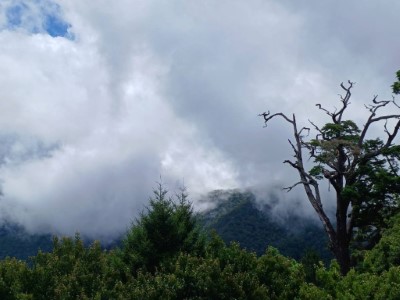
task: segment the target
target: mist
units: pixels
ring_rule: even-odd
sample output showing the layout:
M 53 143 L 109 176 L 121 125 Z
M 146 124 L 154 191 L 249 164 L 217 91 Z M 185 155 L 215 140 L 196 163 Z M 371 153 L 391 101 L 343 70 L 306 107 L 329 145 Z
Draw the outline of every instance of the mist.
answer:
M 108 239 L 125 231 L 145 205 L 160 177 L 172 194 L 182 185 L 186 186 L 195 207 L 204 209 L 204 195 L 216 189 L 254 188 L 261 199 L 268 202 L 272 193 L 280 213 L 300 209 L 304 215 L 314 215 L 300 188 L 288 194 L 280 189 L 296 182 L 296 172 L 282 162 L 292 156 L 287 140 L 291 135 L 291 128 L 278 119 L 265 129 L 259 114 L 265 111 L 295 113 L 299 122 L 306 125 L 309 118 L 318 123 L 328 120 L 315 107 L 316 102 L 331 108 L 337 104 L 340 83 L 349 79 L 356 82 L 352 103 L 355 107 L 371 100 L 373 96 L 391 97 L 390 89 L 397 66 L 400 41 L 396 39 L 400 3 L 394 0 L 379 4 L 364 2 L 361 9 L 357 1 L 339 1 L 296 3 L 289 1 L 221 1 L 209 0 L 198 2 L 168 1 L 135 1 L 43 0 L 37 1 L 5 0 L 0 3 L 0 176 L 2 195 L 0 201 L 0 221 L 13 221 L 32 232 L 73 234 L 77 231 L 91 238 Z M 364 113 L 355 108 L 350 117 L 362 123 Z

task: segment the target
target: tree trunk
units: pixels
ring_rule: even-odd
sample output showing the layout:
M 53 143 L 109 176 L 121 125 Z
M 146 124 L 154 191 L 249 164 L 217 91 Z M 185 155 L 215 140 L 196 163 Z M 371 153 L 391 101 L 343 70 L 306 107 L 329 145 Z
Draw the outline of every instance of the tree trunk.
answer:
M 337 193 L 336 198 L 337 196 L 336 228 L 336 240 L 334 252 L 334 255 L 340 267 L 340 271 L 342 275 L 346 275 L 350 269 L 350 257 L 349 244 L 350 238 L 349 240 L 348 234 L 352 234 L 347 232 L 347 213 L 348 205 L 342 197 L 341 192 L 342 188 Z
M 351 238 L 352 233 L 350 229 L 348 232 L 347 223 L 347 217 L 350 201 L 344 198 L 343 197 L 344 179 L 345 169 L 345 165 L 347 157 L 344 150 L 343 145 L 339 145 L 337 149 L 338 153 L 339 153 L 338 157 L 337 168 L 339 175 L 336 179 L 336 201 L 337 199 L 336 216 L 337 227 L 336 234 L 336 248 L 334 254 L 339 264 L 341 273 L 342 275 L 346 275 L 350 269 L 350 254 L 349 245 Z
M 350 254 L 348 242 L 343 244 L 339 240 L 337 246 L 336 244 L 336 249 L 333 251 L 338 263 L 340 267 L 340 271 L 343 276 L 347 274 L 349 272 L 350 268 Z

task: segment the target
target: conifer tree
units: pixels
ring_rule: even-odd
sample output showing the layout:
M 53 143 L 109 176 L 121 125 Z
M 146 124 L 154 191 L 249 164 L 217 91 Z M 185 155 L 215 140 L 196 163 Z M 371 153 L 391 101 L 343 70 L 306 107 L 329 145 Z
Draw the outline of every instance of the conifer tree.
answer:
M 182 189 L 177 196 L 177 202 L 168 196 L 168 192 L 160 182 L 157 188 L 153 192 L 153 196 L 150 200 L 149 206 L 140 216 L 132 226 L 123 242 L 122 256 L 123 260 L 129 267 L 134 274 L 138 269 L 153 272 L 163 263 L 167 263 L 180 252 L 185 252 L 194 254 L 203 252 L 205 243 L 205 239 L 199 228 L 185 189 Z

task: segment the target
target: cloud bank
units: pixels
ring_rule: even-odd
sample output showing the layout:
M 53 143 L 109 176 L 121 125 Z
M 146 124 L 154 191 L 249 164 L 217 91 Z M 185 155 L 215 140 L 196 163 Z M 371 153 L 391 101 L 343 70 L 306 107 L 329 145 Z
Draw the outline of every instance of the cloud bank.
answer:
M 292 155 L 286 141 L 291 132 L 284 122 L 274 122 L 265 130 L 258 114 L 266 110 L 296 112 L 300 121 L 305 123 L 309 119 L 324 121 L 313 104 L 320 103 L 333 108 L 339 92 L 338 84 L 348 79 L 357 81 L 353 104 L 368 102 L 376 92 L 389 97 L 398 56 L 400 44 L 396 39 L 397 17 L 400 5 L 397 1 L 388 1 L 383 4 L 363 3 L 362 11 L 356 1 L 295 3 L 291 1 L 168 1 L 68 1 L 39 1 L 7 0 L 0 3 L 0 176 L 3 195 L 0 200 L 0 217 L 18 222 L 33 231 L 73 234 L 76 230 L 91 237 L 106 239 L 125 230 L 128 224 L 143 207 L 160 175 L 171 191 L 184 182 L 194 199 L 214 189 L 244 188 L 254 186 L 268 189 L 277 185 L 289 186 L 297 176 L 281 162 Z M 354 109 L 352 117 L 362 122 L 363 114 Z M 303 197 L 300 188 L 297 196 Z

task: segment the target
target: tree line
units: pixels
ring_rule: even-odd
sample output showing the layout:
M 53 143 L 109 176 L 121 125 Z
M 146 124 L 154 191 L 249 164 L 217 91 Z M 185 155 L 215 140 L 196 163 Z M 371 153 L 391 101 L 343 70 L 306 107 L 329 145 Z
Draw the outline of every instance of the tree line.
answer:
M 340 273 L 340 267 L 334 259 L 328 269 L 311 253 L 299 261 L 281 255 L 278 250 L 270 247 L 260 256 L 241 248 L 237 242 L 226 245 L 216 233 L 207 236 L 199 227 L 186 193 L 182 191 L 175 199 L 171 199 L 164 188 L 159 185 L 145 210 L 129 229 L 120 248 L 107 251 L 102 249 L 98 241 L 86 247 L 78 234 L 74 237 L 54 238 L 52 251 L 48 253 L 39 252 L 27 262 L 10 257 L 0 261 L 0 299 L 266 299 L 400 299 L 400 214 L 393 217 L 375 247 L 359 254 L 358 264 L 344 276 Z

